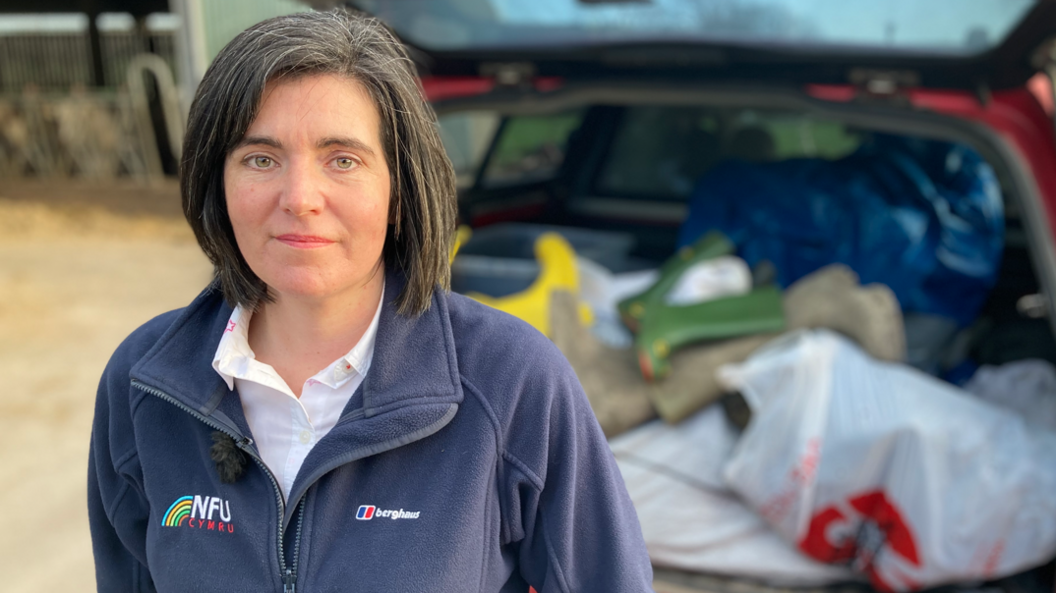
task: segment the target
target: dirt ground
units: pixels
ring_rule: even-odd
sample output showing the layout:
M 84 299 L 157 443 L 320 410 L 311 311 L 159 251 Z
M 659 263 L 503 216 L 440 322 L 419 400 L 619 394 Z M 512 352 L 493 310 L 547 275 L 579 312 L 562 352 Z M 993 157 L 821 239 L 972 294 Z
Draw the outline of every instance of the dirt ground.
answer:
M 189 302 L 209 280 L 211 269 L 180 214 L 177 188 L 172 183 L 159 187 L 16 184 L 0 183 L 0 376 L 5 387 L 0 402 L 0 524 L 0 552 L 8 589 L 15 591 L 94 591 L 94 578 L 85 499 L 88 443 L 97 381 L 111 353 L 128 333 L 151 317 Z

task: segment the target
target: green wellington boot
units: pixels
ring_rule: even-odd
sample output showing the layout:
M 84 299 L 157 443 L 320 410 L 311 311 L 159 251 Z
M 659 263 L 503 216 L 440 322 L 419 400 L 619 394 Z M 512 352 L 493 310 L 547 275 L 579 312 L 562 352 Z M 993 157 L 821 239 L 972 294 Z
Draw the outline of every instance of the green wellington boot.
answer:
M 662 303 L 664 297 L 675 285 L 684 272 L 696 263 L 721 256 L 733 254 L 735 250 L 733 243 L 721 232 L 711 232 L 704 235 L 693 244 L 682 248 L 661 266 L 659 279 L 646 291 L 622 301 L 618 305 L 618 310 L 625 325 L 633 332 L 637 332 L 648 308 L 654 303 Z
M 669 355 L 675 350 L 689 343 L 783 330 L 785 325 L 780 291 L 773 287 L 758 288 L 745 295 L 716 299 L 686 306 L 668 305 L 664 299 L 685 272 L 697 263 L 733 253 L 736 246 L 720 232 L 709 232 L 691 246 L 683 247 L 661 267 L 659 280 L 647 290 L 618 304 L 621 318 L 630 330 L 636 334 L 635 345 L 642 374 L 649 381 L 664 378 L 670 371 Z
M 670 353 L 690 343 L 763 333 L 783 331 L 785 324 L 781 291 L 775 287 L 762 287 L 744 295 L 717 299 L 687 306 L 672 306 L 660 301 L 647 308 L 638 333 L 635 337 L 635 346 L 643 376 L 649 381 L 665 378 L 671 370 Z

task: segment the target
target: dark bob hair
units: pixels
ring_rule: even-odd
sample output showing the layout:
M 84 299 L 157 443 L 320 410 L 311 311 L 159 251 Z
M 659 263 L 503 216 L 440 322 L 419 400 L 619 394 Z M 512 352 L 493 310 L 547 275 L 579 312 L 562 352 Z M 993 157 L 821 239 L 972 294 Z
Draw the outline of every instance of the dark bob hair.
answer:
M 340 10 L 326 12 L 306 12 L 266 20 L 242 32 L 221 51 L 204 76 L 190 110 L 180 170 L 180 186 L 184 213 L 202 249 L 213 263 L 216 278 L 227 301 L 251 309 L 272 299 L 264 282 L 250 269 L 237 246 L 226 205 L 223 177 L 226 158 L 242 138 L 256 116 L 267 84 L 279 78 L 329 74 L 348 77 L 362 83 L 378 108 L 381 124 L 381 142 L 391 177 L 390 222 L 383 255 L 386 266 L 401 271 L 408 281 L 395 301 L 400 314 L 415 315 L 428 309 L 435 286 L 450 289 L 449 253 L 457 212 L 454 172 L 441 143 L 434 113 L 419 89 L 414 66 L 402 44 L 377 20 Z

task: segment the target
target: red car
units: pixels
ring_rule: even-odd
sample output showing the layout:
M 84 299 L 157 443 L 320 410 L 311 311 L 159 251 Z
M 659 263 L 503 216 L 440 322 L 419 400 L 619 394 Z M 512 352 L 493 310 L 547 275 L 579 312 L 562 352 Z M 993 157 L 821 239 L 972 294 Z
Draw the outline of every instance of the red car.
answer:
M 992 284 L 969 324 L 969 360 L 995 365 L 1027 357 L 1056 360 L 1053 325 L 1056 290 L 1056 128 L 1053 121 L 1053 76 L 1056 72 L 1056 2 L 1046 0 L 604 0 L 353 0 L 347 4 L 383 18 L 413 49 L 426 92 L 440 116 L 442 130 L 461 183 L 461 221 L 477 229 L 506 221 L 621 232 L 635 238 L 623 264 L 631 269 L 658 265 L 675 252 L 700 181 L 726 161 L 765 163 L 839 161 L 879 136 L 944 142 L 968 147 L 992 167 L 1002 197 L 1003 239 Z M 659 577 L 721 589 L 724 582 L 660 571 Z M 934 373 L 954 381 L 957 370 L 948 361 L 935 363 Z

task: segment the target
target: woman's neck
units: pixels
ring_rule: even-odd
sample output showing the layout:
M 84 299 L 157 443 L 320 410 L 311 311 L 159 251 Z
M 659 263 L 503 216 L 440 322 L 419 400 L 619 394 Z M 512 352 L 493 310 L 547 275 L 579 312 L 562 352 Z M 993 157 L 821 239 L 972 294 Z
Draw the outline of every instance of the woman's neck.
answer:
M 341 294 L 320 298 L 306 298 L 301 296 L 275 295 L 275 300 L 258 308 L 251 319 L 249 327 L 249 343 L 257 359 L 272 366 L 298 398 L 305 381 L 351 350 L 370 326 L 382 295 L 385 274 L 380 270 L 365 283 Z

